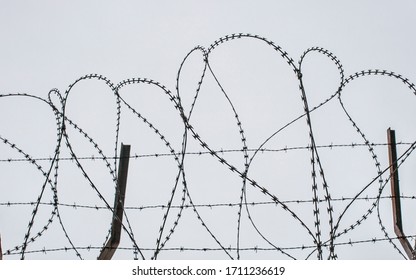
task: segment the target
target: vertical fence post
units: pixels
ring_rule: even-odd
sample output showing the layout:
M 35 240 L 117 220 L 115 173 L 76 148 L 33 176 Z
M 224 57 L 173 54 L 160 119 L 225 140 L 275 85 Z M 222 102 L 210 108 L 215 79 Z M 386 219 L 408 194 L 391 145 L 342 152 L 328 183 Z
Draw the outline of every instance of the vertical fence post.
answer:
M 120 154 L 118 176 L 117 187 L 115 196 L 113 217 L 111 230 L 111 234 L 110 238 L 105 246 L 102 250 L 97 260 L 110 260 L 114 254 L 120 242 L 123 215 L 127 178 L 130 153 L 130 145 L 125 145 L 121 144 L 121 149 Z
M 0 260 L 4 259 L 3 258 L 2 250 L 1 239 L 1 234 L 0 237 Z
M 389 128 L 387 131 L 387 135 L 389 156 L 391 189 L 393 214 L 394 230 L 397 236 L 409 259 L 416 259 L 415 251 L 405 236 L 403 229 L 401 210 L 400 195 L 399 180 L 397 160 L 397 153 L 396 146 L 395 131 Z

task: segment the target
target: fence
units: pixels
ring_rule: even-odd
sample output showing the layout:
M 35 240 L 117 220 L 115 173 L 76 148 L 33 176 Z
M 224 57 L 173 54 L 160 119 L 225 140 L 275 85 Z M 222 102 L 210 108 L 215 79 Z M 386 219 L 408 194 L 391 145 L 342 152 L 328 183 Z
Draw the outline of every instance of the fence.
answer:
M 207 48 L 198 45 L 187 54 L 180 65 L 173 92 L 160 82 L 145 78 L 132 78 L 116 83 L 100 74 L 85 75 L 74 81 L 63 94 L 57 89 L 51 90 L 46 98 L 26 93 L 2 94 L 0 101 L 2 122 L 0 135 L 2 180 L 0 201 L 2 245 L 4 258 L 97 258 L 114 233 L 113 223 L 121 224 L 121 241 L 113 257 L 123 259 L 229 258 L 234 259 L 254 258 L 269 259 L 408 258 L 393 230 L 391 205 L 392 195 L 386 186 L 390 181 L 386 129 L 395 127 L 401 140 L 397 142 L 398 156 L 397 162 L 401 177 L 401 193 L 406 239 L 413 240 L 416 235 L 416 225 L 407 223 L 415 209 L 414 166 L 415 135 L 413 131 L 415 85 L 403 76 L 387 70 L 370 69 L 346 75 L 339 59 L 330 51 L 317 47 L 306 49 L 297 63 L 279 46 L 263 37 L 247 34 L 233 34 L 220 38 Z M 114 198 L 118 180 L 119 148 L 121 142 L 131 145 L 130 161 L 122 220 L 115 215 Z M 315 71 L 307 63 L 318 59 L 324 66 Z M 374 94 L 378 97 L 352 96 L 356 92 Z M 335 65 L 336 72 L 321 74 Z M 373 79 L 381 88 L 370 88 Z M 326 89 L 322 83 L 327 81 L 330 85 Z M 400 94 L 392 95 L 392 88 Z

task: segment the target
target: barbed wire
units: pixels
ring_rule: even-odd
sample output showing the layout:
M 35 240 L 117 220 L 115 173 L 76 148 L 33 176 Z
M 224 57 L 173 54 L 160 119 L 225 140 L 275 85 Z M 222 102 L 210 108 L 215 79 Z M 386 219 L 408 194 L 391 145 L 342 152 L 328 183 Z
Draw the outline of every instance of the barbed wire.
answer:
M 286 146 L 283 148 L 273 149 L 269 148 L 253 149 L 246 149 L 247 152 L 275 153 L 289 152 L 299 150 L 309 150 L 312 148 L 308 145 L 304 146 L 293 146 L 295 147 Z M 360 143 L 338 144 L 331 143 L 326 145 L 317 145 L 316 148 L 319 149 L 352 148 L 367 147 L 369 144 Z M 153 153 L 151 154 L 139 154 L 131 155 L 127 158 L 132 159 L 151 158 L 166 157 L 173 157 L 182 155 L 179 153 L 172 154 L 170 153 Z M 93 161 L 97 160 L 119 160 L 122 158 L 119 156 L 105 156 L 103 157 L 91 155 L 92 156 L 78 156 L 77 159 L 80 160 L 89 160 Z M 222 154 L 233 153 L 241 153 L 245 151 L 242 149 L 223 149 L 219 150 L 216 150 L 213 152 Z M 10 162 L 25 162 L 28 160 L 25 158 L 10 158 L 4 159 L 3 157 L 0 161 L 5 163 Z M 206 151 L 202 151 L 187 152 L 183 153 L 186 155 L 196 155 L 194 156 L 210 155 L 211 153 Z M 53 157 L 47 157 L 43 158 L 33 158 L 36 162 L 47 161 L 53 161 Z M 410 146 L 414 143 L 406 142 L 397 142 L 395 146 Z M 388 143 L 370 143 L 369 145 L 373 147 L 380 146 L 388 146 Z M 58 161 L 72 161 L 76 159 L 73 157 L 61 157 Z
M 361 200 L 365 201 L 378 200 L 390 200 L 394 197 L 390 196 L 371 197 L 365 196 L 367 197 L 352 197 L 330 198 L 334 202 L 358 201 Z M 83 208 L 99 210 L 108 210 L 107 207 L 100 206 L 94 205 L 88 205 L 76 203 L 57 203 L 58 206 L 73 208 L 74 209 Z M 233 203 L 223 203 L 201 204 L 195 204 L 194 207 L 199 208 L 205 208 L 228 207 L 233 207 L 241 205 L 238 201 Z M 168 206 L 161 204 L 159 205 L 133 206 L 124 205 L 124 210 L 140 210 L 155 209 L 159 208 L 163 209 Z M 36 202 L 0 202 L 0 206 L 6 207 L 19 206 L 32 206 L 36 204 Z M 244 206 L 253 206 L 272 205 L 276 205 L 276 203 L 271 201 L 261 201 L 255 202 L 251 202 L 243 203 Z M 313 200 L 309 199 L 310 200 L 282 200 L 283 203 L 288 204 L 296 204 L 313 203 Z M 176 208 L 189 208 L 193 206 L 189 204 L 185 204 L 183 205 L 173 205 L 169 206 L 173 209 Z M 399 195 L 401 199 L 416 200 L 416 196 Z M 55 206 L 55 202 L 41 202 L 40 205 L 47 206 Z M 320 199 L 319 203 L 320 202 L 324 202 L 324 199 Z
M 133 250 L 134 258 L 146 258 L 144 252 L 151 251 L 150 259 L 157 259 L 160 253 L 166 251 L 222 251 L 227 258 L 240 259 L 242 251 L 258 251 L 271 250 L 291 259 L 297 258 L 291 251 L 300 249 L 312 249 L 306 259 L 316 253 L 316 259 L 338 259 L 337 246 L 387 241 L 400 256 L 407 258 L 395 242 L 397 238 L 391 237 L 380 213 L 380 201 L 392 198 L 383 194 L 386 185 L 390 180 L 390 176 L 383 177 L 390 167 L 384 169 L 374 147 L 389 145 L 388 143 L 371 141 L 349 112 L 349 108 L 344 104 L 342 92 L 353 81 L 366 76 L 383 76 L 399 80 L 407 86 L 412 93 L 416 95 L 416 86 L 406 78 L 391 71 L 375 69 L 366 70 L 346 75 L 340 60 L 331 52 L 321 47 L 311 47 L 302 54 L 297 64 L 282 47 L 267 39 L 258 35 L 240 33 L 223 36 L 208 47 L 196 46 L 183 58 L 176 76 L 175 92 L 171 92 L 166 86 L 155 80 L 144 78 L 129 78 L 116 84 L 103 75 L 91 74 L 80 77 L 71 84 L 62 95 L 58 89 L 51 89 L 47 99 L 28 94 L 0 94 L 1 101 L 7 98 L 27 98 L 46 104 L 55 119 L 56 136 L 53 156 L 35 157 L 5 136 L 0 135 L 1 143 L 19 155 L 0 159 L 3 164 L 29 163 L 44 177 L 37 200 L 28 202 L 2 201 L 0 207 L 29 206 L 33 208 L 23 242 L 4 250 L 6 255 L 20 255 L 22 260 L 28 254 L 62 251 L 74 251 L 78 259 L 82 259 L 81 250 L 103 250 L 111 234 L 111 224 L 101 247 L 80 247 L 74 242 L 60 213 L 61 208 L 106 210 L 114 214 L 114 209 L 84 165 L 85 161 L 103 161 L 112 180 L 111 184 L 117 196 L 117 163 L 121 159 L 118 155 L 122 111 L 132 113 L 136 121 L 146 126 L 164 148 L 165 152 L 132 154 L 129 159 L 158 158 L 172 158 L 176 166 L 175 179 L 170 182 L 170 193 L 166 203 L 140 206 L 125 206 L 122 229 L 133 246 L 117 248 L 120 250 Z M 298 82 L 299 92 L 303 107 L 302 112 L 265 138 L 257 148 L 248 146 L 249 137 L 239 111 L 233 99 L 214 70 L 210 58 L 212 53 L 223 45 L 236 40 L 255 40 L 266 45 L 286 62 Z M 113 94 L 115 113 L 114 117 L 115 123 L 112 155 L 106 154 L 96 139 L 67 114 L 71 93 L 78 83 L 94 80 L 104 83 Z M 284 199 L 274 192 L 271 187 L 257 182 L 251 172 L 254 159 L 263 153 L 286 153 L 295 151 L 307 151 L 310 155 L 311 199 Z M 194 127 L 194 112 L 207 76 L 211 77 L 224 98 L 233 118 L 236 132 L 239 136 L 240 146 L 230 149 L 217 149 L 202 136 L 200 131 Z M 354 197 L 332 198 L 333 187 L 327 179 L 327 172 L 321 157 L 321 151 L 351 148 L 366 147 L 378 176 L 372 176 Z M 187 178 L 187 157 L 204 155 L 212 157 L 225 169 L 240 180 L 238 202 L 220 203 L 196 203 L 190 189 L 195 183 L 190 184 Z M 183 126 L 181 146 L 177 148 L 155 123 L 125 99 L 122 91 L 126 88 L 138 85 L 147 85 L 158 90 L 165 96 L 180 118 Z M 306 58 L 313 53 L 325 56 L 337 67 L 340 81 L 337 90 L 316 106 L 311 107 L 304 84 L 302 66 Z M 362 141 L 358 142 L 318 145 L 316 139 L 316 132 L 311 114 L 329 104 L 333 100 L 338 100 L 344 114 Z M 273 205 L 282 210 L 282 216 L 291 218 L 293 224 L 298 225 L 314 245 L 289 247 L 278 245 L 276 236 L 270 236 L 262 230 L 252 212 L 253 208 L 262 205 Z M 76 203 L 70 204 L 60 202 L 58 188 L 60 184 L 59 177 L 62 167 L 59 163 L 64 161 L 73 162 L 100 202 L 101 206 Z M 191 212 L 218 248 L 173 248 L 166 246 L 176 234 L 177 228 L 185 212 Z M 205 208 L 217 208 L 222 207 L 237 207 L 234 247 L 226 245 L 207 222 L 201 211 Z M 140 210 L 159 209 L 164 212 L 153 248 L 145 248 L 137 239 L 131 221 L 137 218 L 131 210 Z M 197 54 L 201 55 L 203 67 L 189 108 L 185 108 L 182 98 L 181 78 L 183 69 L 190 58 Z M 306 121 L 308 144 L 301 146 L 291 145 L 274 149 L 266 146 L 278 135 L 302 119 Z M 28 245 L 36 242 L 49 228 L 56 218 L 70 247 L 38 250 L 27 250 Z M 375 212 L 384 237 L 346 242 L 337 242 L 338 238 L 347 234 L 359 227 Z M 271 247 L 241 247 L 242 225 L 245 218 L 259 237 Z M 359 201 L 366 201 L 370 205 L 358 219 L 341 228 L 341 222 L 352 205 Z M 93 148 L 97 154 L 89 156 L 79 156 L 75 151 L 72 133 L 85 139 Z M 40 207 L 52 207 L 52 212 L 44 226 L 37 233 L 33 232 Z M 403 165 L 416 148 L 416 142 L 403 141 L 396 144 L 406 146 L 406 151 L 398 158 L 398 166 Z M 307 204 L 312 205 L 313 222 L 304 219 L 293 206 Z M 239 155 L 242 169 L 224 157 L 228 154 Z M 334 207 L 335 202 L 348 202 L 339 216 L 335 216 Z M 251 201 L 248 196 L 248 190 L 263 194 L 263 200 Z M 363 194 L 376 182 L 378 186 L 377 194 L 370 197 Z M 44 196 L 47 186 L 53 191 L 53 201 L 44 203 Z M 192 140 L 200 146 L 200 151 L 188 151 L 188 144 Z M 415 195 L 400 195 L 404 199 L 415 201 Z M 69 156 L 61 156 L 64 149 L 69 152 Z M 328 249 L 329 254 L 325 256 L 324 248 Z M 47 162 L 47 168 L 39 163 Z
M 360 240 L 351 240 L 344 242 L 339 242 L 334 245 L 341 246 L 352 246 L 362 244 L 373 244 L 381 242 L 391 241 L 387 238 L 383 238 L 373 237 L 375 238 Z M 224 248 L 215 248 L 205 247 L 201 248 L 181 247 L 162 248 L 161 251 L 169 251 L 184 252 L 188 251 L 199 252 L 218 251 L 222 251 Z M 276 248 L 270 248 L 258 246 L 239 248 L 229 246 L 227 249 L 229 251 L 249 251 L 257 253 L 263 251 L 276 251 Z M 27 254 L 36 254 L 40 253 L 45 254 L 49 253 L 62 251 L 67 252 L 73 249 L 66 247 L 62 247 L 60 248 L 52 248 L 48 249 L 44 248 L 39 250 L 35 250 L 27 251 Z M 316 248 L 316 245 L 302 245 L 300 246 L 296 246 L 280 248 L 280 249 L 285 251 L 304 250 L 312 249 Z M 100 246 L 91 246 L 87 246 L 77 247 L 77 250 L 82 251 L 90 251 L 95 250 L 97 251 L 103 248 Z M 136 248 L 127 247 L 112 247 L 115 249 L 127 251 L 132 251 Z M 402 238 L 415 239 L 416 235 L 407 235 Z M 142 248 L 143 251 L 153 251 L 155 248 Z M 15 255 L 20 253 L 13 253 L 9 251 L 4 254 L 7 255 Z M 395 236 L 394 240 L 398 240 L 399 238 Z M 327 244 L 322 246 L 327 247 Z

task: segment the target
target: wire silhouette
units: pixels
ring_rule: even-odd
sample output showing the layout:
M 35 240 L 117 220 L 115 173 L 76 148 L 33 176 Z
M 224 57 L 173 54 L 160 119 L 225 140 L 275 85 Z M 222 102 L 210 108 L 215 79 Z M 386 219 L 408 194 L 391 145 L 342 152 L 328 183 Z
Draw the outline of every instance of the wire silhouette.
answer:
M 103 162 L 112 179 L 112 184 L 115 190 L 117 179 L 118 148 L 120 143 L 120 129 L 124 112 L 129 112 L 155 136 L 168 152 L 133 155 L 131 159 L 151 158 L 155 159 L 168 158 L 173 160 L 176 166 L 175 177 L 170 186 L 169 200 L 156 205 L 126 206 L 123 227 L 124 238 L 129 240 L 131 247 L 122 247 L 117 250 L 132 251 L 135 259 L 156 259 L 163 253 L 169 251 L 181 252 L 186 251 L 221 251 L 226 258 L 240 259 L 243 251 L 276 251 L 276 258 L 298 259 L 297 250 L 309 250 L 306 260 L 314 256 L 318 259 L 338 259 L 337 248 L 347 245 L 366 243 L 388 242 L 399 255 L 406 257 L 396 243 L 380 214 L 380 202 L 391 198 L 383 192 L 390 178 L 386 173 L 390 167 L 383 168 L 375 149 L 388 144 L 371 142 L 350 112 L 343 99 L 343 91 L 352 82 L 366 76 L 383 76 L 401 81 L 408 87 L 411 93 L 416 94 L 415 85 L 400 75 L 390 71 L 374 69 L 360 71 L 347 76 L 339 59 L 326 49 L 315 47 L 305 50 L 297 64 L 282 48 L 266 38 L 255 35 L 239 33 L 228 35 L 217 40 L 207 48 L 200 46 L 193 48 L 182 60 L 176 78 L 175 92 L 170 91 L 165 85 L 152 79 L 140 78 L 126 79 L 116 84 L 103 75 L 91 74 L 80 77 L 71 84 L 63 94 L 57 89 L 52 89 L 45 99 L 34 95 L 17 93 L 0 95 L 1 99 L 22 98 L 43 104 L 55 116 L 56 142 L 53 156 L 34 157 L 6 136 L 0 134 L 2 145 L 16 152 L 19 156 L 0 159 L 0 163 L 9 164 L 27 162 L 44 177 L 36 201 L 0 201 L 0 207 L 31 206 L 32 211 L 22 243 L 5 249 L 4 255 L 19 255 L 24 260 L 26 255 L 60 251 L 74 252 L 77 258 L 82 259 L 82 251 L 101 250 L 103 246 L 79 246 L 73 240 L 61 212 L 62 208 L 106 210 L 113 214 L 112 205 L 105 197 L 97 184 L 85 167 L 85 162 L 98 161 Z M 303 112 L 272 133 L 257 147 L 248 146 L 249 135 L 246 131 L 239 111 L 232 98 L 220 81 L 210 62 L 211 53 L 229 42 L 244 39 L 263 42 L 286 62 L 298 83 Z M 105 153 L 98 142 L 79 124 L 71 118 L 67 112 L 70 107 L 68 102 L 75 86 L 93 79 L 104 84 L 113 92 L 115 110 L 114 149 L 112 154 Z M 277 154 L 297 151 L 308 152 L 310 157 L 310 184 L 311 198 L 283 199 L 268 186 L 258 182 L 256 178 L 250 175 L 254 161 L 263 153 Z M 213 147 L 200 133 L 193 120 L 203 85 L 208 77 L 212 79 L 224 97 L 232 113 L 240 141 L 240 146 L 221 150 Z M 331 195 L 333 189 L 327 177 L 327 172 L 320 152 L 338 149 L 366 148 L 373 162 L 377 175 L 370 175 L 366 184 L 353 196 L 346 198 L 335 197 Z M 238 201 L 226 203 L 197 203 L 194 199 L 188 172 L 187 159 L 192 156 L 210 156 L 230 174 L 241 179 Z M 161 91 L 179 116 L 183 126 L 180 148 L 176 147 L 158 127 L 125 98 L 123 91 L 133 85 L 147 85 Z M 312 52 L 328 57 L 338 69 L 340 79 L 336 92 L 313 108 L 309 102 L 302 68 L 305 60 Z M 333 100 L 338 100 L 340 107 L 362 142 L 319 145 L 311 114 L 322 109 Z M 283 210 L 282 215 L 290 218 L 293 224 L 297 224 L 309 239 L 307 245 L 291 246 L 279 243 L 279 236 L 271 236 L 263 232 L 252 212 L 254 206 L 274 205 Z M 101 202 L 101 206 L 75 203 L 71 204 L 61 202 L 59 195 L 60 176 L 65 162 L 74 163 L 88 184 Z M 191 212 L 216 246 L 214 247 L 168 247 L 169 242 L 177 235 L 177 229 L 184 215 Z M 233 207 L 238 208 L 235 223 L 236 238 L 232 247 L 224 243 L 202 214 L 203 208 Z M 153 248 L 142 243 L 131 223 L 141 210 L 157 209 L 164 212 Z M 183 70 L 189 59 L 199 54 L 202 58 L 203 67 L 190 105 L 187 109 L 182 100 L 181 78 Z M 295 146 L 280 148 L 267 148 L 268 144 L 292 125 L 303 119 L 307 124 L 308 143 L 303 146 Z M 48 231 L 54 221 L 58 222 L 68 246 L 29 251 L 28 246 L 34 243 Z M 383 238 L 377 237 L 346 242 L 341 239 L 357 229 L 372 216 L 377 216 Z M 92 145 L 97 154 L 92 156 L 81 155 L 76 152 L 70 132 L 74 131 Z M 266 246 L 242 246 L 243 225 L 246 221 Z M 351 207 L 361 201 L 369 203 L 359 218 L 345 226 L 340 227 Z M 46 224 L 37 232 L 33 232 L 40 208 L 52 209 Z M 399 158 L 399 166 L 405 163 L 416 147 L 416 142 L 399 142 L 406 150 Z M 307 221 L 298 212 L 294 205 L 312 205 L 313 221 Z M 242 168 L 226 159 L 225 154 L 235 154 L 241 158 Z M 262 201 L 251 201 L 248 192 L 253 190 L 264 195 Z M 376 195 L 369 198 L 365 193 L 375 182 L 379 184 Z M 42 201 L 47 187 L 53 192 L 53 202 Z M 337 216 L 334 211 L 335 204 L 342 201 L 347 203 Z M 200 151 L 189 151 L 190 140 L 200 145 Z M 415 196 L 403 195 L 402 197 L 414 202 Z M 62 150 L 68 151 L 70 156 L 61 156 Z M 109 231 L 103 245 L 109 240 Z M 320 213 L 324 208 L 327 213 Z

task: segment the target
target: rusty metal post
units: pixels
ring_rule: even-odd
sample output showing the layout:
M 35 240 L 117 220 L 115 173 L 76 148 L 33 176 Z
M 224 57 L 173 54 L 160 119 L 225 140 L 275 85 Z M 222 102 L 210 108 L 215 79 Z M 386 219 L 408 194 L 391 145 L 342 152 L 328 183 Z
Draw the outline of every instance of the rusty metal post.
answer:
M 0 260 L 4 259 L 3 258 L 2 250 L 1 241 L 1 234 L 0 237 Z
M 403 229 L 401 210 L 400 195 L 399 180 L 397 160 L 397 153 L 396 146 L 395 131 L 389 128 L 387 131 L 388 148 L 389 153 L 390 175 L 392 200 L 393 218 L 394 226 L 394 230 L 408 257 L 414 260 L 416 259 L 415 251 L 405 236 Z
M 110 238 L 105 246 L 102 250 L 97 260 L 110 260 L 114 254 L 120 242 L 122 223 L 123 216 L 124 210 L 124 206 L 126 187 L 128 171 L 129 160 L 130 154 L 130 145 L 125 145 L 121 144 L 120 158 L 119 165 L 117 187 L 115 196 L 113 217 L 111 230 L 111 234 Z

